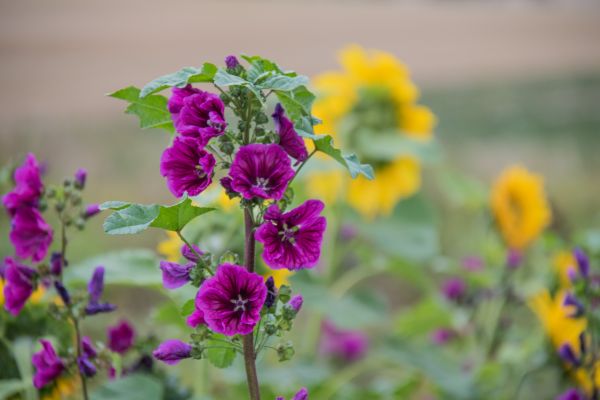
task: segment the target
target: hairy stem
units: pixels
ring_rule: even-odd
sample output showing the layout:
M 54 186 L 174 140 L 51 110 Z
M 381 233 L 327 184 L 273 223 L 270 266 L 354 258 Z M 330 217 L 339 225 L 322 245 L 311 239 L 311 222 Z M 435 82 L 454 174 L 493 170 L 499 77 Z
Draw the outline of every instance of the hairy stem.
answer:
M 255 361 L 256 357 L 254 342 L 253 333 L 243 336 L 243 351 L 249 394 L 251 400 L 260 400 L 260 393 Z M 248 206 L 244 208 L 245 236 L 245 242 L 244 257 L 246 269 L 250 272 L 254 272 L 255 266 L 255 249 L 254 226 L 251 208 Z

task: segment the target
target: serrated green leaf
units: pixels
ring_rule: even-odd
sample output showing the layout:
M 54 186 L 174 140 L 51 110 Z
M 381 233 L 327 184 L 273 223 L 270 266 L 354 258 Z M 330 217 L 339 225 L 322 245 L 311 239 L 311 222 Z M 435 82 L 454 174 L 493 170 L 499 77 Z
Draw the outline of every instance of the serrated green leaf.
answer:
M 185 317 L 190 315 L 194 312 L 195 308 L 195 303 L 194 299 L 189 299 L 191 300 L 186 301 L 181 308 L 181 315 Z
M 264 81 L 257 85 L 258 88 L 265 90 L 292 91 L 297 88 L 301 86 L 307 85 L 309 81 L 306 76 L 298 76 L 292 77 L 281 74 L 275 74 L 277 75 L 272 75 L 266 78 Z
M 304 116 L 295 121 L 294 128 L 299 135 L 306 138 L 315 139 L 319 139 L 325 136 L 323 135 L 318 135 L 314 133 L 313 122 L 311 118 L 306 116 Z
M 111 97 L 129 102 L 129 104 L 124 113 L 138 116 L 141 129 L 157 128 L 164 129 L 170 132 L 174 132 L 174 128 L 170 114 L 167 108 L 168 101 L 166 97 L 159 95 L 151 95 L 144 98 L 140 98 L 140 89 L 133 86 L 126 87 L 108 95 Z
M 311 113 L 312 105 L 316 97 L 304 86 L 299 86 L 290 92 L 278 90 L 275 90 L 275 93 L 285 110 L 287 114 L 295 123 L 303 117 L 310 117 Z
M 149 83 L 145 85 L 141 91 L 140 96 L 142 98 L 170 87 L 185 87 L 188 83 L 207 82 L 211 82 L 213 79 L 218 68 L 213 64 L 209 63 L 204 63 L 201 68 L 193 67 L 185 67 L 178 71 L 170 74 L 165 75 L 155 79 Z
M 186 197 L 180 202 L 170 207 L 162 206 L 161 205 L 158 217 L 152 222 L 150 226 L 172 231 L 180 231 L 193 219 L 201 215 L 214 210 L 214 208 L 210 208 L 198 207 L 192 204 L 192 200 Z
M 264 77 L 268 76 L 274 72 L 281 72 L 281 71 L 277 64 L 270 60 L 263 58 L 259 56 L 248 56 L 242 55 L 242 58 L 252 65 L 247 70 L 246 76 L 248 80 L 255 83 Z
M 332 136 L 327 135 L 314 141 L 316 149 L 328 155 L 342 165 L 347 168 L 353 178 L 356 178 L 360 174 L 371 180 L 374 179 L 374 175 L 373 168 L 368 164 L 361 164 L 358 158 L 355 154 L 343 155 L 340 150 L 334 147 Z
M 222 69 L 220 67 L 214 77 L 213 81 L 215 85 L 222 87 L 235 86 L 241 86 L 246 88 L 251 91 L 260 102 L 264 105 L 264 100 L 263 96 L 261 92 L 253 83 L 246 80 L 238 76 L 230 74 Z
M 236 350 L 232 347 L 227 347 L 227 344 L 223 342 L 228 340 L 228 338 L 222 335 L 214 335 L 213 339 L 206 341 L 207 347 L 206 353 L 208 359 L 215 367 L 220 368 L 226 368 L 230 366 L 235 359 L 236 355 Z
M 156 220 L 160 212 L 160 205 L 150 205 L 130 204 L 130 205 L 116 211 L 106 219 L 103 225 L 104 231 L 109 234 L 115 235 L 120 234 L 136 234 L 145 230 Z

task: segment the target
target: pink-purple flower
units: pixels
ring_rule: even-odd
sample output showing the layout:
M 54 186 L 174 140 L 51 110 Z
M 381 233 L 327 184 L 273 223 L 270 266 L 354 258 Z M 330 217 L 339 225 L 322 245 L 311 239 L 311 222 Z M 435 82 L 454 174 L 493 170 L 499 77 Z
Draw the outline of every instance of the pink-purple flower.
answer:
M 556 400 L 586 400 L 586 397 L 580 393 L 577 389 L 573 388 L 568 389 L 568 390 L 556 397 Z
M 245 268 L 231 264 L 223 264 L 218 267 L 215 275 L 204 282 L 200 288 L 197 300 L 197 304 L 204 314 L 204 318 L 209 328 L 216 332 L 229 336 L 240 334 L 244 335 L 250 333 L 260 318 L 260 312 L 264 304 L 267 294 L 267 290 L 262 277 L 255 273 L 248 272 Z
M 198 139 L 202 146 L 205 146 L 211 138 L 222 135 L 227 125 L 224 116 L 224 104 L 217 95 L 197 89 L 188 85 L 183 88 L 173 88 L 173 93 L 168 103 L 168 108 L 171 113 L 174 124 L 177 132 L 185 136 L 189 136 Z
M 38 209 L 30 207 L 19 207 L 14 214 L 11 223 L 11 230 L 9 236 L 14 247 L 17 256 L 23 259 L 31 258 L 32 262 L 38 262 L 44 259 L 52 242 L 53 235 L 53 231 L 51 227 L 44 219 Z
M 167 289 L 175 289 L 180 287 L 184 285 L 190 281 L 190 273 L 195 264 L 189 263 L 184 265 L 176 263 L 162 260 L 160 263 L 160 268 L 162 272 L 162 276 L 163 286 Z
M 232 189 L 240 193 L 245 199 L 252 199 L 256 197 L 266 199 L 273 199 L 278 200 L 282 198 L 287 188 L 289 182 L 294 175 L 294 171 L 291 166 L 291 161 L 283 149 L 278 144 L 248 144 L 250 145 L 241 146 L 236 154 L 230 170 L 231 184 Z
M 308 396 L 309 394 L 307 389 L 306 388 L 302 388 L 290 399 L 293 400 L 308 400 Z M 281 396 L 279 396 L 275 399 L 278 400 L 285 400 L 285 398 Z
M 33 354 L 32 358 L 32 362 L 36 370 L 33 380 L 34 386 L 38 389 L 40 389 L 53 381 L 62 373 L 65 368 L 63 361 L 58 357 L 55 350 L 50 342 L 42 339 L 40 342 L 43 347 L 39 352 Z
M 23 206 L 37 208 L 40 197 L 43 191 L 43 184 L 41 180 L 41 173 L 39 165 L 34 155 L 29 153 L 22 165 L 15 169 L 14 178 L 16 184 L 12 191 L 3 197 L 2 202 L 12 217 L 18 208 Z
M 366 353 L 368 349 L 368 338 L 363 332 L 356 330 L 347 330 L 339 328 L 330 321 L 325 320 L 322 325 L 322 334 L 319 348 L 321 353 L 325 355 L 334 357 L 348 362 L 355 361 L 363 357 Z
M 293 124 L 285 115 L 283 107 L 278 103 L 272 116 L 274 121 L 275 129 L 279 136 L 279 144 L 286 152 L 290 156 L 300 162 L 306 160 L 308 157 L 308 153 L 304 141 L 295 130 Z
M 466 292 L 467 287 L 465 282 L 460 278 L 454 277 L 450 278 L 443 282 L 442 287 L 442 292 L 445 298 L 451 301 L 456 301 L 463 297 Z
M 195 298 L 194 304 L 195 308 L 191 315 L 190 314 L 186 320 L 187 325 L 193 328 L 195 328 L 200 325 L 205 325 L 206 323 L 204 317 L 204 313 L 201 308 L 199 297 L 200 295 L 200 291 L 198 291 Z
M 439 328 L 432 332 L 431 337 L 432 342 L 437 345 L 443 345 L 447 343 L 452 339 L 455 337 L 455 332 L 453 330 L 445 328 Z
M 5 281 L 4 291 L 5 303 L 5 309 L 15 316 L 18 315 L 31 295 L 34 289 L 34 285 L 33 281 L 37 274 L 35 270 L 27 266 L 21 264 L 10 257 L 5 258 L 5 269 L 4 273 Z
M 277 269 L 285 268 L 292 270 L 312 267 L 319 261 L 323 236 L 326 226 L 326 219 L 320 215 L 325 205 L 320 200 L 309 200 L 298 207 L 286 213 L 282 213 L 277 205 L 270 205 L 264 217 L 265 221 L 257 230 L 255 234 L 256 240 L 264 244 L 263 258 L 266 264 L 272 268 Z
M 116 309 L 116 306 L 109 303 L 101 303 L 100 301 L 103 293 L 104 285 L 104 267 L 98 266 L 95 270 L 88 284 L 89 300 L 85 308 L 85 313 L 88 315 L 94 315 L 99 313 L 110 312 Z
M 173 339 L 169 339 L 160 344 L 153 352 L 153 356 L 157 359 L 166 363 L 170 365 L 174 365 L 183 359 L 191 357 L 192 347 L 188 344 L 179 340 Z
M 125 320 L 121 320 L 117 325 L 108 327 L 107 331 L 108 341 L 108 345 L 109 349 L 116 353 L 123 354 L 129 350 L 133 345 L 134 340 L 135 336 L 135 331 L 133 327 Z
M 171 192 L 177 197 L 183 196 L 186 192 L 191 196 L 196 196 L 206 189 L 211 184 L 214 168 L 216 162 L 214 156 L 203 149 L 201 144 L 197 140 L 187 137 L 176 137 L 172 146 L 166 149 L 163 153 L 161 160 L 160 171 L 162 176 L 166 177 L 167 181 L 167 185 Z
M 292 297 L 288 304 L 292 309 L 296 313 L 297 313 L 301 310 L 303 303 L 303 296 L 301 295 L 294 295 L 296 296 Z

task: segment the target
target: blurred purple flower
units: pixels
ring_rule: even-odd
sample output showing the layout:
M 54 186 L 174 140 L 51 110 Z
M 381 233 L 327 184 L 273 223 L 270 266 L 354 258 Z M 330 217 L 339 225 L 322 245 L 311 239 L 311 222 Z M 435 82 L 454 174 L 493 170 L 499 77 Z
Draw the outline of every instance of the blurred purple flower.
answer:
M 237 58 L 233 55 L 230 55 L 225 58 L 225 62 L 227 69 L 234 69 L 239 66 L 239 62 Z
M 308 158 L 308 153 L 304 141 L 295 130 L 293 124 L 285 115 L 283 107 L 278 103 L 275 108 L 274 112 L 272 115 L 274 122 L 275 129 L 279 136 L 279 144 L 289 156 L 301 162 Z
M 267 290 L 267 294 L 264 306 L 268 308 L 272 307 L 275 302 L 275 301 L 277 294 L 277 288 L 276 288 L 273 276 L 269 276 L 265 283 Z
M 38 209 L 27 207 L 21 207 L 16 210 L 11 223 L 10 239 L 15 249 L 17 256 L 23 259 L 31 258 L 32 262 L 38 262 L 44 259 L 52 242 L 53 236 L 53 232 L 51 227 L 43 218 Z
M 334 357 L 339 358 L 347 362 L 355 361 L 361 358 L 367 353 L 368 347 L 368 338 L 363 332 L 355 330 L 344 330 L 337 327 L 330 321 L 325 320 L 322 325 L 322 333 L 319 348 L 321 354 Z
M 211 138 L 222 135 L 227 125 L 224 118 L 224 104 L 217 95 L 194 88 L 190 84 L 183 88 L 173 88 L 173 92 L 171 97 L 168 102 L 168 108 L 172 116 L 176 131 L 182 135 L 196 138 L 202 146 L 205 146 Z
M 82 338 L 82 347 L 83 353 L 86 357 L 91 358 L 95 358 L 97 355 L 97 351 L 94 347 L 91 340 L 88 336 L 86 336 Z
M 297 295 L 293 297 L 292 297 L 288 304 L 297 314 L 301 309 L 303 304 L 303 296 L 301 295 Z
M 589 259 L 583 250 L 579 248 L 575 248 L 573 251 L 574 258 L 576 259 L 579 270 L 580 273 L 582 277 L 587 278 L 589 277 L 590 269 Z
M 313 267 L 319 261 L 323 236 L 326 226 L 326 219 L 320 215 L 325 205 L 320 200 L 309 200 L 298 207 L 286 213 L 282 213 L 276 204 L 270 206 L 264 216 L 265 222 L 257 229 L 255 234 L 256 240 L 264 244 L 263 259 L 268 266 L 275 269 L 286 268 L 290 270 L 295 270 Z
M 165 341 L 158 346 L 153 352 L 153 356 L 157 359 L 166 363 L 170 365 L 174 365 L 183 359 L 191 357 L 191 353 L 192 347 L 188 344 L 179 340 L 171 339 Z
M 559 347 L 558 352 L 559 355 L 565 362 L 574 366 L 579 366 L 580 362 L 570 344 L 566 343 L 565 343 Z
M 88 377 L 92 377 L 97 373 L 97 369 L 96 367 L 90 359 L 85 356 L 82 356 L 77 358 L 77 364 L 79 369 L 84 376 Z
M 191 262 L 196 263 L 200 260 L 199 259 L 198 255 L 202 255 L 204 254 L 202 250 L 197 246 L 193 244 L 191 249 L 188 245 L 184 244 L 181 249 L 182 256 Z M 192 250 L 193 247 L 193 252 Z
M 164 151 L 161 158 L 160 171 L 161 175 L 166 177 L 169 190 L 177 197 L 183 196 L 186 192 L 191 196 L 196 196 L 205 190 L 211 184 L 215 164 L 216 162 L 214 156 L 203 149 L 201 144 L 196 140 L 192 138 L 179 136 L 175 138 L 173 144 Z
M 196 328 L 197 326 L 206 324 L 204 317 L 204 313 L 201 308 L 199 297 L 201 292 L 199 290 L 196 295 L 194 303 L 195 309 L 191 315 L 189 315 L 186 321 L 188 325 L 193 328 Z
M 445 298 L 451 301 L 456 301 L 460 299 L 465 293 L 467 288 L 466 284 L 461 278 L 457 277 L 447 279 L 442 286 L 442 292 Z
M 123 354 L 127 352 L 133 345 L 135 336 L 135 331 L 133 327 L 125 320 L 121 320 L 117 325 L 108 327 L 107 331 L 108 341 L 108 345 L 109 349 L 116 353 Z
M 53 275 L 58 276 L 62 274 L 63 266 L 63 261 L 62 254 L 59 252 L 54 252 L 51 254 L 50 263 L 50 270 Z
M 241 146 L 236 154 L 230 170 L 231 183 L 232 189 L 239 193 L 246 199 L 261 198 L 278 200 L 282 198 L 287 188 L 288 183 L 294 175 L 294 171 L 291 167 L 290 159 L 280 146 L 275 144 L 248 144 L 250 145 Z
M 33 354 L 32 359 L 32 363 L 36 369 L 36 372 L 33 378 L 33 383 L 36 388 L 40 389 L 53 381 L 62 373 L 65 368 L 63 361 L 58 357 L 52 345 L 49 341 L 41 339 L 40 342 L 44 348 L 38 352 Z
M 301 388 L 292 398 L 291 400 L 308 400 L 308 396 L 309 394 L 307 389 L 305 388 Z M 285 398 L 281 396 L 279 396 L 275 399 L 278 400 L 285 400 Z
M 569 316 L 572 318 L 576 318 L 580 317 L 584 314 L 585 310 L 584 306 L 572 293 L 568 293 L 564 296 L 563 305 L 569 307 L 574 307 L 573 313 Z
M 473 256 L 468 256 L 462 259 L 462 266 L 469 271 L 475 272 L 480 270 L 484 268 L 484 264 L 483 260 L 479 257 Z
M 568 390 L 556 397 L 556 400 L 586 400 L 586 397 L 580 393 L 577 389 L 573 388 L 568 389 Z
M 260 318 L 260 312 L 264 304 L 267 294 L 267 290 L 262 277 L 255 273 L 248 272 L 245 268 L 231 264 L 221 264 L 216 271 L 216 275 L 206 280 L 199 289 L 198 302 L 199 307 L 203 312 L 206 323 L 213 331 L 229 336 L 240 334 L 244 335 L 250 333 Z
M 100 301 L 104 287 L 104 267 L 98 266 L 94 271 L 91 279 L 88 284 L 89 301 L 85 309 L 86 315 L 92 315 L 105 312 L 109 312 L 115 310 L 117 306 L 107 303 L 100 303 Z
M 10 312 L 14 316 L 18 315 L 33 292 L 33 279 L 37 274 L 36 270 L 21 264 L 10 257 L 6 257 L 5 260 L 5 284 L 4 288 L 5 306 L 6 310 Z
M 94 204 L 88 204 L 84 212 L 84 218 L 90 218 L 96 215 L 101 212 L 99 205 L 94 203 Z
M 66 306 L 70 305 L 71 303 L 70 295 L 65 286 L 60 281 L 56 280 L 54 283 L 55 288 L 61 299 Z
M 76 171 L 75 176 L 74 184 L 76 188 L 80 189 L 84 189 L 86 181 L 87 177 L 87 172 L 85 169 L 81 168 Z
M 434 344 L 439 345 L 443 345 L 445 344 L 455 337 L 455 333 L 451 330 L 446 328 L 439 328 L 434 331 L 431 335 L 431 339 Z
M 184 285 L 190 281 L 190 271 L 194 268 L 194 264 L 190 263 L 183 265 L 176 263 L 162 260 L 164 261 L 160 261 L 160 268 L 162 271 L 162 276 L 163 286 L 167 289 L 175 289 L 180 287 Z
M 507 255 L 506 262 L 507 267 L 511 269 L 515 269 L 519 267 L 521 265 L 523 258 L 523 254 L 519 251 L 514 249 L 510 249 Z
M 15 186 L 12 191 L 2 198 L 3 203 L 10 215 L 13 216 L 18 208 L 25 207 L 37 208 L 40 197 L 43 191 L 43 184 L 41 180 L 41 174 L 39 165 L 33 153 L 29 153 L 21 166 L 16 169 L 14 174 Z

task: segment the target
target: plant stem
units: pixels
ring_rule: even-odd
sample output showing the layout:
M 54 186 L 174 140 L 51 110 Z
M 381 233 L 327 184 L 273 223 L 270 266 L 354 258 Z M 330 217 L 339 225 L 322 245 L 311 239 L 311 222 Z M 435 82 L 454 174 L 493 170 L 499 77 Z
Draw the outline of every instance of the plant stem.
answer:
M 82 355 L 82 348 L 81 335 L 78 320 L 71 314 L 75 330 L 76 335 L 77 355 L 78 360 Z M 86 378 L 81 369 L 77 366 L 78 371 L 81 379 L 82 385 L 83 396 L 84 400 L 88 400 L 88 395 Z
M 260 400 L 260 393 L 255 361 L 256 355 L 254 345 L 253 333 L 252 332 L 247 335 L 243 336 L 243 351 L 249 394 L 251 400 Z M 255 266 L 255 249 L 254 226 L 250 205 L 244 208 L 245 236 L 245 242 L 244 257 L 246 269 L 250 272 L 254 272 Z

